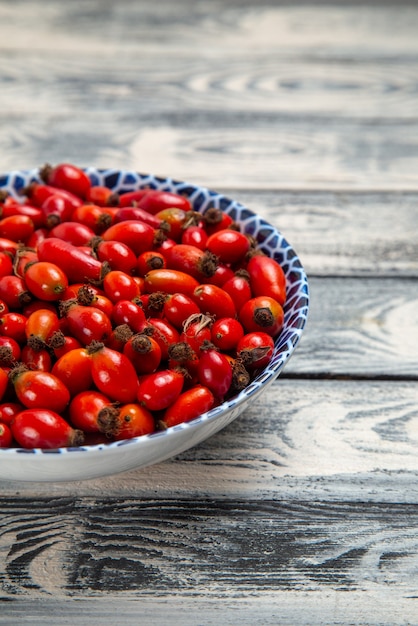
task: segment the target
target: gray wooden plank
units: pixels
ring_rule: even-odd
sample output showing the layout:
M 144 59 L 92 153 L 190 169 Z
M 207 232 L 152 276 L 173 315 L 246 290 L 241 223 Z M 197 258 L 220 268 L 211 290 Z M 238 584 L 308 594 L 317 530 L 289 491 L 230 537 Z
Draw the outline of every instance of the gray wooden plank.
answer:
M 151 171 L 231 191 L 280 227 L 300 254 L 310 275 L 312 306 L 306 334 L 282 377 L 240 419 L 203 444 L 164 464 L 104 479 L 70 484 L 12 483 L 0 480 L 0 623 L 47 623 L 260 624 L 417 624 L 417 430 L 416 349 L 418 334 L 416 307 L 416 194 L 404 190 L 417 190 L 416 89 L 418 7 L 412 3 L 283 2 L 239 0 L 196 3 L 184 0 L 151 4 L 142 0 L 105 3 L 93 0 L 64 3 L 18 0 L 0 4 L 2 75 L 0 126 L 1 170 L 26 167 L 67 159 L 83 165 L 116 166 Z M 332 189 L 369 189 L 378 193 L 357 194 L 332 193 Z M 276 190 L 313 188 L 317 193 L 280 193 Z
M 354 609 L 350 623 L 356 623 L 361 614 L 364 623 L 409 623 L 416 610 L 417 506 L 393 505 L 379 506 L 363 504 L 271 501 L 255 502 L 230 499 L 224 503 L 208 500 L 185 501 L 100 499 L 32 500 L 28 512 L 28 502 L 17 499 L 2 502 L 2 517 L 9 521 L 2 538 L 3 560 L 1 572 L 5 613 L 12 622 L 26 608 L 26 617 L 45 615 L 47 607 L 53 617 L 66 606 L 75 610 L 65 599 L 116 598 L 116 602 L 137 600 L 137 611 L 144 600 L 149 611 L 155 605 L 160 620 L 179 605 L 161 607 L 160 601 L 184 600 L 197 607 L 203 600 L 212 612 L 220 602 L 228 613 L 239 599 L 245 600 L 246 611 L 254 615 L 260 600 L 267 600 L 262 619 L 277 619 L 277 604 L 271 601 L 273 597 L 284 600 L 285 610 L 290 611 L 290 600 L 306 608 L 306 594 L 312 595 L 317 602 L 331 596 L 333 600 L 304 623 L 345 623 L 351 602 L 335 612 L 341 595 L 362 599 L 361 613 Z M 372 613 L 372 607 L 381 597 L 386 612 Z M 240 620 L 231 613 L 231 624 Z M 37 600 L 28 609 L 28 599 Z M 391 604 L 399 605 L 397 610 L 390 611 Z M 99 617 L 92 612 L 88 619 Z
M 200 112 L 191 115 L 171 111 L 160 116 L 157 112 L 151 116 L 141 115 L 140 108 L 132 115 L 107 113 L 102 109 L 78 116 L 70 117 L 57 111 L 44 116 L 8 115 L 0 119 L 0 149 L 2 153 L 1 171 L 30 168 L 49 162 L 71 161 L 82 166 L 116 167 L 142 171 L 216 188 L 233 187 L 243 189 L 348 189 L 416 191 L 418 187 L 418 121 L 395 121 L 392 125 L 377 121 L 348 121 L 332 123 L 278 117 L 257 119 L 251 114 L 241 116 Z
M 154 466 L 96 480 L 64 483 L 34 483 L 0 481 L 0 490 L 3 498 L 51 498 L 51 502 L 59 503 L 60 498 L 82 497 L 101 498 L 105 495 L 125 499 L 163 499 L 256 500 L 334 501 L 418 504 L 417 418 L 417 387 L 415 382 L 332 380 L 296 380 L 283 378 L 278 379 L 246 412 L 228 427 L 210 439 L 175 458 Z
M 4 35 L 1 44 L 5 61 L 0 141 L 3 169 L 33 166 L 46 160 L 71 160 L 86 165 L 131 167 L 210 185 L 236 185 L 242 187 L 304 187 L 417 188 L 417 123 L 415 102 L 418 50 L 416 37 L 417 7 L 405 5 L 402 11 L 390 6 L 332 7 L 328 5 L 315 7 L 263 4 L 256 7 L 238 2 L 220 11 L 219 3 L 204 5 L 186 2 L 161 4 L 157 13 L 145 2 L 123 2 L 111 7 L 96 2 L 70 3 L 64 7 L 46 1 L 41 13 L 36 2 L 0 6 Z
M 366 377 L 383 376 L 396 378 L 409 376 L 416 380 L 418 329 L 416 279 L 378 278 L 347 278 L 330 279 L 311 278 L 310 283 L 311 303 L 307 326 L 297 352 L 286 368 L 287 373 L 319 376 L 354 376 Z
M 0 8 L 0 16 L 6 28 L 1 46 L 6 49 L 55 50 L 60 47 L 66 50 L 84 50 L 92 52 L 103 48 L 105 44 L 118 46 L 119 50 L 134 50 L 139 43 L 146 44 L 155 50 L 164 46 L 178 50 L 204 50 L 211 53 L 222 48 L 238 55 L 242 49 L 250 48 L 256 51 L 266 46 L 274 50 L 298 49 L 321 54 L 328 48 L 339 52 L 361 50 L 364 55 L 378 52 L 385 57 L 416 50 L 416 28 L 418 21 L 418 11 L 415 3 L 402 1 L 395 6 L 388 2 L 314 2 L 297 2 L 293 3 L 264 0 L 256 5 L 248 0 L 234 0 L 226 5 L 220 0 L 198 3 L 187 0 L 179 0 L 174 4 L 168 0 L 163 0 L 157 7 L 144 0 L 122 0 L 116 4 L 104 3 L 99 0 L 76 0 L 63 6 L 58 5 L 52 0 L 45 0 L 42 12 L 36 0 L 20 0 L 13 4 L 2 2 Z M 34 23 L 39 27 L 35 32 L 32 28 Z
M 282 232 L 297 251 L 309 276 L 392 276 L 416 277 L 418 273 L 418 195 L 413 193 L 368 193 L 320 191 L 316 192 L 291 192 L 258 190 L 224 189 L 225 195 L 238 200 L 273 224 Z
M 109 113 L 130 115 L 139 109 L 143 115 L 151 116 L 157 110 L 161 114 L 178 111 L 191 115 L 203 112 L 241 115 L 245 113 L 267 118 L 274 116 L 297 119 L 303 116 L 324 124 L 330 119 L 381 120 L 387 123 L 402 119 L 407 123 L 416 119 L 416 99 L 418 59 L 418 45 L 415 51 L 406 45 L 407 52 L 386 58 L 362 58 L 358 48 L 343 55 L 330 49 L 326 54 L 306 54 L 305 50 L 287 52 L 271 50 L 268 45 L 254 51 L 244 47 L 234 52 L 225 65 L 225 52 L 220 45 L 209 58 L 203 50 L 169 48 L 164 40 L 156 50 L 148 50 L 142 39 L 138 44 L 138 64 L 126 63 L 126 54 L 119 54 L 112 43 L 101 52 L 86 53 L 82 46 L 70 51 L 59 45 L 53 56 L 45 49 L 33 51 L 29 60 L 26 49 L 3 50 L 6 63 L 2 71 L 2 112 L 38 115 L 52 114 L 57 111 L 67 115 L 84 115 L 101 107 Z M 40 86 L 41 91 L 35 101 L 31 96 Z M 170 63 L 165 62 L 170 53 Z
M 274 626 L 296 624 L 303 626 L 340 626 L 350 624 L 373 626 L 408 626 L 417 624 L 416 595 L 403 594 L 401 589 L 388 585 L 382 589 L 352 590 L 348 593 L 340 590 L 328 589 L 324 592 L 289 589 L 272 593 L 262 592 L 258 595 L 241 593 L 229 596 L 220 592 L 215 598 L 208 595 L 180 595 L 174 589 L 170 595 L 150 598 L 146 593 L 135 599 L 121 595 L 116 596 L 84 599 L 36 598 L 12 600 L 5 600 L 0 623 L 11 626 L 17 623 L 34 625 L 79 624 L 83 626 L 93 626 L 113 619 L 120 624 L 136 626 L 140 623 L 147 623 L 156 626 L 166 626 L 168 622 L 177 626 L 216 626 L 220 624 L 254 626 Z

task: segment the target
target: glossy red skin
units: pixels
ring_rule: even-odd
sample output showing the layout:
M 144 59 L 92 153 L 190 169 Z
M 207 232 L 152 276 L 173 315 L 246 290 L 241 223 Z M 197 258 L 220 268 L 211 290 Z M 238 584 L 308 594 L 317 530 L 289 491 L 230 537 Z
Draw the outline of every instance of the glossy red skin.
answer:
M 129 300 L 121 300 L 113 305 L 112 316 L 112 320 L 115 325 L 127 324 L 134 332 L 142 332 L 147 323 L 146 317 L 141 307 Z
M 0 422 L 6 424 L 10 425 L 14 419 L 17 414 L 24 410 L 24 406 L 19 403 L 15 402 L 4 402 L 0 404 Z
M 127 341 L 123 348 L 123 353 L 132 363 L 138 375 L 154 373 L 160 364 L 161 360 L 161 349 L 159 343 L 152 337 L 148 337 L 144 338 L 144 341 L 149 344 L 149 349 L 146 353 L 140 352 L 134 349 L 136 335 L 135 335 Z
M 139 383 L 137 374 L 133 365 L 129 359 L 123 354 L 109 348 L 104 347 L 92 354 L 92 371 L 93 381 L 98 389 L 112 400 L 123 403 L 130 403 L 136 400 Z
M 91 228 L 80 223 L 70 221 L 66 221 L 58 224 L 50 230 L 50 236 L 61 239 L 75 246 L 83 246 L 88 244 L 89 242 L 96 234 Z
M 168 268 L 184 272 L 194 277 L 200 282 L 205 282 L 208 277 L 201 268 L 205 258 L 205 252 L 194 246 L 185 244 L 178 244 L 173 246 L 168 250 L 164 254 Z M 217 264 L 214 261 L 214 266 Z
M 222 288 L 225 283 L 234 276 L 234 271 L 229 266 L 220 263 L 217 268 L 214 274 L 205 280 L 206 283 L 214 284 Z
M 49 352 L 46 348 L 40 349 L 36 349 L 28 345 L 22 347 L 20 361 L 31 369 L 33 370 L 37 370 L 46 372 L 50 372 L 52 367 L 52 360 L 51 356 Z
M 71 336 L 64 336 L 64 342 L 62 346 L 52 349 L 56 359 L 58 359 L 68 352 L 75 349 L 83 347 L 81 343 L 75 338 Z
M 142 296 L 144 289 L 144 278 L 140 276 L 133 276 L 134 279 L 137 284 L 139 291 L 141 294 Z
M 239 312 L 242 306 L 249 300 L 253 297 L 253 295 L 249 281 L 245 278 L 239 275 L 235 275 L 227 280 L 222 286 L 223 290 L 227 292 L 231 297 L 234 302 L 237 312 Z
M 41 309 L 48 310 L 56 314 L 57 308 L 55 304 L 51 302 L 47 302 L 39 299 L 33 299 L 30 303 L 24 306 L 21 311 L 24 316 L 29 317 L 32 313 Z
M 51 373 L 61 380 L 69 390 L 72 397 L 81 392 L 87 390 L 91 387 L 93 382 L 92 373 L 92 358 L 85 348 L 77 348 L 67 352 L 56 361 L 52 368 Z
M 170 248 L 178 243 L 173 239 L 171 237 L 167 237 L 164 241 L 155 244 L 153 249 L 159 252 L 164 255 L 166 251 L 170 249 Z
M 152 214 L 138 207 L 130 206 L 132 207 L 123 207 L 118 209 L 115 214 L 115 223 L 121 222 L 129 220 L 136 220 L 142 222 L 151 226 L 154 228 L 160 228 L 163 220 Z
M 170 406 L 178 397 L 183 390 L 184 380 L 184 376 L 180 373 L 171 369 L 164 369 L 143 377 L 140 382 L 138 393 L 138 402 L 146 407 L 149 411 L 159 411 L 164 410 Z
M 154 243 L 155 233 L 155 229 L 148 224 L 134 220 L 127 220 L 122 222 L 116 223 L 111 226 L 102 234 L 102 238 L 106 241 L 114 240 L 122 242 L 132 250 L 136 256 L 147 250 L 152 249 Z
M 103 288 L 107 297 L 114 303 L 118 302 L 120 300 L 131 300 L 140 295 L 137 284 L 131 276 L 119 270 L 112 270 L 105 275 L 103 282 Z
M 28 266 L 25 273 L 25 282 L 28 289 L 34 297 L 40 299 L 48 301 L 56 301 L 60 299 L 68 286 L 68 278 L 62 269 L 55 264 L 48 261 L 39 261 Z
M 227 352 L 235 350 L 238 343 L 244 335 L 244 330 L 241 323 L 235 318 L 225 317 L 219 319 L 214 322 L 211 328 L 211 340 L 214 345 L 221 350 Z
M 168 349 L 170 345 L 179 341 L 180 337 L 179 333 L 175 327 L 166 320 L 154 317 L 150 317 L 148 320 L 148 325 L 153 331 L 152 336 L 159 345 L 161 350 L 161 359 L 165 361 L 168 357 Z
M 250 282 L 252 291 L 255 296 L 268 296 L 275 299 L 283 306 L 286 299 L 286 277 L 280 265 L 275 259 L 261 255 L 256 255 L 251 258 L 246 267 L 250 275 Z
M 33 220 L 28 215 L 14 215 L 0 219 L 0 237 L 21 243 L 26 243 L 30 236 L 34 233 L 35 227 Z
M 22 404 L 27 408 L 42 408 L 62 413 L 69 403 L 70 397 L 70 392 L 60 379 L 48 372 L 33 370 L 27 370 L 20 373 L 12 379 L 17 399 Z
M 18 342 L 11 337 L 0 335 L 0 367 L 5 366 L 10 366 L 14 362 L 18 361 L 20 357 L 21 352 L 21 348 Z
M 89 345 L 93 341 L 106 341 L 112 330 L 111 323 L 107 315 L 95 307 L 89 306 L 83 306 L 75 304 L 68 309 L 66 316 L 66 320 L 70 334 L 74 336 L 85 346 Z
M 50 185 L 33 182 L 26 190 L 27 196 L 34 205 L 41 208 L 44 203 L 50 196 L 59 195 L 66 200 L 66 202 L 73 206 L 74 209 L 84 203 L 83 200 L 76 195 L 69 192 L 63 189 L 58 189 Z
M 5 251 L 9 252 L 13 255 L 14 255 L 19 247 L 18 243 L 9 239 L 2 237 L 0 237 L 0 251 L 5 252 Z
M 130 403 L 122 406 L 119 411 L 117 431 L 114 436 L 115 440 L 129 439 L 140 436 L 149 435 L 155 431 L 155 423 L 154 418 L 150 411 L 144 407 L 136 403 Z
M 199 358 L 198 375 L 200 383 L 209 388 L 217 399 L 221 401 L 229 390 L 232 380 L 232 369 L 228 360 L 223 354 L 213 349 L 202 351 Z
M 79 207 L 74 208 L 74 203 L 65 196 L 59 193 L 51 195 L 42 203 L 41 209 L 45 225 L 50 229 L 62 222 L 65 222 L 71 220 L 73 212 Z
M 113 219 L 109 213 L 102 207 L 92 204 L 87 204 L 79 207 L 74 210 L 71 216 L 71 219 L 86 226 L 92 230 L 98 235 L 108 228 L 113 223 Z
M 0 401 L 2 401 L 8 387 L 9 380 L 8 377 L 8 369 L 4 368 L 0 368 Z
M 13 215 L 24 215 L 30 217 L 34 225 L 35 229 L 45 226 L 45 220 L 44 215 L 41 208 L 32 206 L 28 204 L 15 201 L 13 201 L 6 204 L 6 203 L 1 206 L 1 218 L 9 217 Z
M 140 208 L 145 210 L 150 213 L 155 214 L 167 208 L 177 208 L 186 212 L 192 209 L 190 201 L 186 198 L 177 194 L 167 191 L 153 190 L 150 190 L 138 201 L 137 206 Z
M 107 187 L 99 185 L 92 185 L 89 190 L 86 199 L 87 201 L 102 207 L 117 206 L 119 203 L 119 195 Z
M 205 387 L 200 385 L 196 385 L 191 388 L 181 393 L 178 397 L 165 412 L 163 416 L 162 422 L 166 428 L 174 426 L 181 423 L 189 421 L 196 418 L 203 413 L 211 409 L 215 403 L 215 399 L 211 391 Z
M 18 344 L 22 344 L 26 339 L 25 329 L 27 320 L 26 316 L 16 312 L 11 311 L 4 314 L 0 317 L 0 334 L 13 338 Z
M 86 286 L 86 283 L 82 282 L 75 282 L 70 284 L 64 293 L 62 299 L 63 301 L 80 297 L 80 289 L 84 289 Z M 103 290 L 95 284 L 89 283 L 87 287 L 89 291 L 93 296 L 98 295 L 105 295 Z
M 205 229 L 209 236 L 214 233 L 228 228 L 233 224 L 233 220 L 228 214 L 220 212 L 220 221 L 214 224 L 207 223 Z
M 209 236 L 206 246 L 209 251 L 218 256 L 222 263 L 236 264 L 243 260 L 250 247 L 250 243 L 247 237 L 241 232 L 231 229 L 223 229 Z
M 206 314 L 211 315 L 218 319 L 222 317 L 236 317 L 237 311 L 234 302 L 229 294 L 222 288 L 212 284 L 200 284 L 193 292 L 192 297 L 198 305 L 201 311 Z
M 179 330 L 182 331 L 183 327 L 183 322 L 192 315 L 200 314 L 200 309 L 193 299 L 182 293 L 175 293 L 168 296 L 163 306 L 163 316 L 174 326 Z
M 206 342 L 210 342 L 211 338 L 211 334 L 210 325 L 202 326 L 200 318 L 195 321 L 196 322 L 187 323 L 184 328 L 183 332 L 180 334 L 179 341 L 188 343 L 197 355 L 199 355 L 201 346 Z
M 94 296 L 90 305 L 100 310 L 107 315 L 108 318 L 112 318 L 111 317 L 113 310 L 114 303 L 106 296 L 99 293 Z
M 89 178 L 85 172 L 80 168 L 70 163 L 60 163 L 49 170 L 45 182 L 50 185 L 67 191 L 81 198 L 85 198 L 87 197 L 91 187 L 91 183 Z
M 95 248 L 98 260 L 102 262 L 107 262 L 112 270 L 119 270 L 131 275 L 135 272 L 137 265 L 137 258 L 132 249 L 123 243 L 118 241 L 106 241 L 102 240 Z
M 155 216 L 169 226 L 168 234 L 171 239 L 175 240 L 178 244 L 180 241 L 183 233 L 185 222 L 187 217 L 187 213 L 183 209 L 174 207 L 169 207 L 171 208 L 166 208 L 156 213 Z
M 183 231 L 181 238 L 181 244 L 192 245 L 202 250 L 206 250 L 206 244 L 208 237 L 207 233 L 203 227 L 197 226 L 190 226 Z
M 150 190 L 148 189 L 138 189 L 140 190 L 135 190 L 121 194 L 119 200 L 119 207 L 136 207 L 138 203 Z
M 43 227 L 35 229 L 31 236 L 26 243 L 26 246 L 35 250 L 36 250 L 40 242 L 46 238 L 49 237 L 49 231 L 46 227 Z
M 196 288 L 199 286 L 199 282 L 193 277 L 184 272 L 167 268 L 163 269 L 152 270 L 144 277 L 145 281 L 144 285 L 146 292 L 150 293 L 160 291 L 170 294 L 179 292 L 191 296 Z
M 166 267 L 166 260 L 164 255 L 159 252 L 153 250 L 144 252 L 138 256 L 137 261 L 136 269 L 138 274 L 143 277 L 150 271 L 153 269 L 161 269 Z
M 0 278 L 0 297 L 7 305 L 9 309 L 21 309 L 23 305 L 28 303 L 31 299 L 31 296 L 24 281 L 21 277 L 13 275 L 7 275 Z
M 8 448 L 12 445 L 13 437 L 11 429 L 7 424 L 0 422 L 0 448 Z
M 69 419 L 73 426 L 87 433 L 95 433 L 100 432 L 98 421 L 98 415 L 102 409 L 111 406 L 112 402 L 105 394 L 95 390 L 86 390 L 80 392 L 73 397 L 70 403 L 68 411 Z
M 57 313 L 49 309 L 39 308 L 28 315 L 25 330 L 26 337 L 28 340 L 33 337 L 34 337 L 45 343 L 50 339 L 53 334 L 58 331 L 60 327 L 59 320 Z
M 44 261 L 48 261 L 57 264 L 64 272 L 67 278 L 70 283 L 100 281 L 103 271 L 103 264 L 98 260 L 88 255 L 77 247 L 59 238 L 51 237 L 40 242 L 37 249 L 39 260 Z
M 247 333 L 262 331 L 275 338 L 280 332 L 283 326 L 284 320 L 284 314 L 283 309 L 279 303 L 271 297 L 265 296 L 258 296 L 253 298 L 243 305 L 239 313 L 239 319 Z M 255 318 L 258 310 L 264 310 L 271 315 L 271 323 L 267 324 L 258 324 Z
M 273 355 L 274 346 L 274 342 L 272 337 L 266 333 L 260 331 L 246 334 L 242 338 L 238 343 L 236 351 L 238 356 L 242 356 L 242 351 L 251 351 L 254 360 L 245 359 L 245 367 L 249 370 L 266 367 L 270 361 Z M 258 358 L 254 357 L 258 350 L 262 349 L 263 354 Z
M 12 423 L 11 428 L 14 438 L 21 447 L 30 449 L 35 448 L 43 448 L 52 449 L 82 444 L 84 438 L 81 432 L 74 429 L 56 411 L 45 409 L 28 409 L 21 412 L 17 415 Z
M 12 259 L 11 255 L 5 252 L 0 252 L 0 277 L 10 275 L 13 273 L 13 266 Z

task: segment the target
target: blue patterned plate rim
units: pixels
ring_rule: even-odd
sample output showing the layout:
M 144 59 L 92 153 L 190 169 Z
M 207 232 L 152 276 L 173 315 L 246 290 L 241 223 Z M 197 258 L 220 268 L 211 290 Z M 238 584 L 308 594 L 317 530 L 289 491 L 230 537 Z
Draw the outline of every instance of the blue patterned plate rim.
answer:
M 194 210 L 201 212 L 212 206 L 219 208 L 232 216 L 243 227 L 243 231 L 254 236 L 262 250 L 277 259 L 281 263 L 287 278 L 291 283 L 284 308 L 285 314 L 284 329 L 275 342 L 274 356 L 268 366 L 255 376 L 249 386 L 227 401 L 194 419 L 162 431 L 130 439 L 94 445 L 84 445 L 74 448 L 41 449 L 5 448 L 0 450 L 0 454 L 58 454 L 109 449 L 127 445 L 146 445 L 147 441 L 154 440 L 185 429 L 194 429 L 204 422 L 215 419 L 226 411 L 239 408 L 243 403 L 254 400 L 262 390 L 278 376 L 298 344 L 307 321 L 309 306 L 309 289 L 307 276 L 300 260 L 293 248 L 286 240 L 279 230 L 244 205 L 227 197 L 223 194 L 195 184 L 129 170 L 111 169 L 89 167 L 84 169 L 94 185 L 104 185 L 119 193 L 146 187 L 187 195 L 192 203 Z M 39 168 L 27 170 L 16 170 L 0 175 L 0 188 L 18 197 L 31 182 L 41 182 L 39 175 Z

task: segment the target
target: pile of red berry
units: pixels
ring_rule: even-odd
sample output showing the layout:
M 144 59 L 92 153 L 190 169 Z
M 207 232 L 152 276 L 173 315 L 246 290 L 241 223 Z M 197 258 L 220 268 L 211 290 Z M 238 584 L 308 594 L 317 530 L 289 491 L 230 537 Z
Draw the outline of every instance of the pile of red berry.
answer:
M 0 196 L 0 447 L 53 448 L 101 443 L 144 435 L 193 419 L 238 393 L 272 358 L 274 343 L 283 326 L 286 279 L 280 264 L 260 251 L 252 237 L 242 233 L 229 215 L 213 207 L 202 213 L 196 212 L 188 198 L 174 193 L 145 188 L 118 195 L 106 187 L 93 185 L 84 170 L 66 162 L 54 167 L 47 165 L 40 170 L 40 181 L 30 184 L 19 199 L 5 193 Z

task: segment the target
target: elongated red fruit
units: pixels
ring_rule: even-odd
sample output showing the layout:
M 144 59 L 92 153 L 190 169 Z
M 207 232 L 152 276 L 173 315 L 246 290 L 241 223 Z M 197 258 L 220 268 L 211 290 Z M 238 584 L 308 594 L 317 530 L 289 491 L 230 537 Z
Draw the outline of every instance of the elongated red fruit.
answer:
M 255 255 L 249 261 L 246 268 L 249 274 L 250 285 L 254 296 L 268 296 L 276 300 L 279 304 L 283 305 L 286 299 L 286 277 L 283 270 L 279 264 L 275 259 L 262 255 Z
M 54 166 L 47 164 L 40 170 L 40 175 L 46 184 L 65 190 L 81 198 L 86 198 L 91 188 L 91 183 L 89 178 L 85 172 L 80 168 L 70 163 L 61 163 Z
M 143 252 L 152 248 L 154 244 L 156 233 L 155 229 L 150 225 L 140 221 L 134 220 L 127 220 L 113 224 L 102 234 L 102 238 L 106 241 L 112 240 L 119 241 L 130 247 L 137 256 Z
M 195 278 L 184 272 L 172 269 L 161 268 L 163 269 L 152 270 L 146 274 L 144 286 L 146 292 L 151 293 L 157 291 L 162 291 L 169 294 L 180 292 L 190 296 L 199 285 L 199 282 Z
M 136 402 L 139 384 L 138 377 L 134 367 L 130 360 L 123 354 L 115 350 L 105 347 L 101 342 L 92 342 L 89 347 L 89 351 L 92 357 L 92 377 L 97 389 L 116 402 L 127 403 Z
M 159 228 L 164 221 L 143 209 L 136 207 L 132 206 L 130 207 L 122 207 L 117 210 L 115 214 L 115 223 L 128 220 L 138 220 L 147 224 L 155 228 Z
M 84 203 L 83 200 L 78 196 L 66 190 L 55 187 L 50 185 L 33 182 L 25 189 L 26 195 L 35 206 L 41 207 L 46 200 L 53 195 L 60 195 L 68 204 L 72 205 L 74 209 Z
M 147 211 L 150 213 L 155 214 L 167 208 L 178 208 L 188 212 L 192 207 L 190 201 L 185 197 L 171 192 L 160 190 L 149 190 L 138 202 L 138 207 Z
M 51 449 L 56 448 L 77 446 L 82 445 L 84 438 L 82 431 L 71 427 L 66 420 L 57 413 L 51 410 L 43 409 L 29 409 L 21 411 L 14 419 L 11 425 L 12 434 L 14 438 L 20 446 L 30 449 L 37 448 L 47 448 Z
M 92 257 L 76 246 L 58 238 L 51 237 L 43 240 L 39 243 L 37 251 L 39 260 L 52 262 L 59 266 L 66 274 L 69 282 L 98 282 L 102 279 L 105 272 L 105 267 L 103 263 Z

